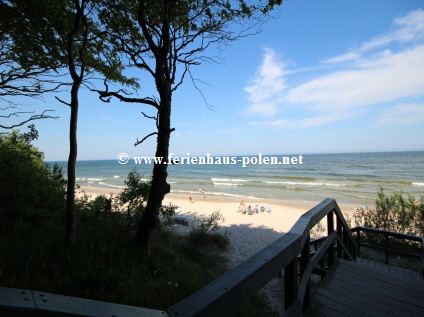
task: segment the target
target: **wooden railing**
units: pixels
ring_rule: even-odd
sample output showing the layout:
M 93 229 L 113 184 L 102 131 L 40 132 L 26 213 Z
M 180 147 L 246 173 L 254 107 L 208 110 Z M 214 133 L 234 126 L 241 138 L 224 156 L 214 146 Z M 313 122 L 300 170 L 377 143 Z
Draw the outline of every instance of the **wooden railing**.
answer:
M 25 316 L 50 317 L 121 317 L 160 317 L 167 316 L 166 312 L 162 311 L 138 307 L 73 297 L 23 289 L 5 288 L 0 287 L 0 317 Z
M 284 275 L 284 298 L 285 316 L 299 316 L 310 300 L 310 282 L 312 274 L 325 275 L 337 257 L 355 261 L 361 246 L 378 248 L 385 251 L 387 263 L 391 252 L 416 257 L 420 256 L 390 249 L 390 239 L 395 238 L 420 242 L 422 249 L 423 269 L 424 267 L 424 238 L 382 230 L 360 227 L 349 229 L 337 204 L 334 199 L 327 199 L 301 216 L 289 232 L 244 262 L 170 308 L 166 312 L 65 296 L 25 290 L 0 288 L 0 316 L 14 316 L 18 313 L 23 316 L 82 316 L 176 316 L 181 317 L 204 316 L 232 316 L 241 306 L 255 296 L 259 290 L 277 275 Z M 327 225 L 327 237 L 311 241 L 310 230 L 325 217 Z M 361 240 L 361 233 L 384 235 L 386 243 L 384 247 L 371 245 Z
M 357 247 L 354 239 L 335 200 L 327 199 L 301 216 L 288 233 L 284 235 L 255 255 L 175 305 L 168 309 L 169 316 L 182 316 L 186 317 L 199 316 L 231 316 L 238 310 L 241 305 L 247 302 L 265 285 L 273 278 L 283 271 L 284 275 L 284 303 L 286 315 L 297 316 L 301 314 L 302 309 L 308 305 L 310 297 L 310 282 L 311 274 L 317 272 L 324 274 L 331 266 L 336 256 L 355 261 Z M 311 257 L 311 247 L 310 230 L 325 217 L 327 218 L 327 228 L 328 236 L 317 251 Z M 336 220 L 336 227 L 333 221 Z
M 358 226 L 359 227 L 352 228 L 351 232 L 355 234 L 355 238 L 358 246 L 358 254 L 359 254 L 361 246 L 374 249 L 380 250 L 384 252 L 385 258 L 384 263 L 389 264 L 390 254 L 399 255 L 409 257 L 416 258 L 421 260 L 421 273 L 424 278 L 424 237 L 411 235 L 390 231 L 377 229 Z M 420 254 L 404 251 L 399 250 L 394 248 L 392 240 L 394 239 L 406 241 L 411 241 L 420 243 Z M 384 241 L 383 245 L 373 244 L 366 242 L 361 234 L 361 233 L 365 233 L 369 236 L 378 236 L 383 237 Z

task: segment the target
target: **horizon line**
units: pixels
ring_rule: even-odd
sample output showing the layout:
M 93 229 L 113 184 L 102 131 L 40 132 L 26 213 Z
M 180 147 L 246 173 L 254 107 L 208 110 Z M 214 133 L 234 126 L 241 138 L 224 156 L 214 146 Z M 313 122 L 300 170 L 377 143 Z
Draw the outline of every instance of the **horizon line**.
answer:
M 424 152 L 424 150 L 401 150 L 397 151 L 370 151 L 366 152 L 362 151 L 356 152 L 349 152 L 315 153 L 299 153 L 293 154 L 295 153 L 287 154 L 266 154 L 259 152 L 255 154 L 250 154 L 228 155 L 210 155 L 216 157 L 238 157 L 242 156 L 251 157 L 256 156 L 260 153 L 265 156 L 281 156 L 281 155 L 285 156 L 308 155 L 327 155 L 350 154 L 362 154 L 385 153 L 392 153 L 415 152 Z M 83 159 L 77 160 L 77 162 L 90 161 L 115 161 L 117 158 L 111 158 L 109 159 Z M 45 162 L 66 162 L 69 160 L 45 160 Z M 173 155 L 176 157 L 187 157 L 187 155 Z M 189 155 L 189 157 L 203 157 L 205 156 L 193 155 Z M 146 155 L 144 156 L 138 156 L 141 157 L 154 157 Z

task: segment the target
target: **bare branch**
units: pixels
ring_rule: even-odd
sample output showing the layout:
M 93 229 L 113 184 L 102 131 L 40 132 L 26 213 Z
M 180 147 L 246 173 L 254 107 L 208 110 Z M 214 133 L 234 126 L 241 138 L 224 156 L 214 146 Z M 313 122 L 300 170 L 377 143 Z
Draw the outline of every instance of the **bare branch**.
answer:
M 157 120 L 157 116 L 152 116 L 146 115 L 144 112 L 140 112 L 142 113 L 144 117 L 154 120 Z
M 55 110 L 44 110 L 41 114 L 37 115 L 34 115 L 29 118 L 28 119 L 16 124 L 8 125 L 6 125 L 0 124 L 0 128 L 7 129 L 11 129 L 22 126 L 27 123 L 31 121 L 50 118 L 51 119 L 56 119 L 60 117 L 56 116 L 52 116 L 44 114 Z
M 56 99 L 60 102 L 68 106 L 71 106 L 71 104 L 67 102 L 63 101 L 63 100 L 56 96 L 55 95 L 55 99 Z
M 143 138 L 143 139 L 139 141 L 138 138 L 135 144 L 133 145 L 136 146 L 137 146 L 142 143 L 150 137 L 154 135 L 158 135 L 158 132 L 153 132 L 151 133 Z
M 200 81 L 196 79 L 192 76 L 192 74 L 190 70 L 188 70 L 190 77 L 194 86 L 198 91 L 202 97 L 203 100 L 208 109 L 211 110 L 213 109 L 213 105 L 211 105 L 208 103 L 206 98 L 202 90 L 197 86 L 196 81 Z

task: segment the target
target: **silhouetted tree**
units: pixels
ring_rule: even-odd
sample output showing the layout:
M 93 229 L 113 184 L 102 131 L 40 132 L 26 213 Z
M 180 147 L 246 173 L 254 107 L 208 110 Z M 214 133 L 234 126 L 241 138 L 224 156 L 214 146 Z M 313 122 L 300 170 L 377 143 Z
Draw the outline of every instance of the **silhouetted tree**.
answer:
M 25 97 L 38 98 L 44 93 L 57 91 L 63 85 L 56 81 L 57 73 L 61 66 L 60 55 L 56 49 L 58 45 L 56 27 L 60 17 L 48 24 L 40 12 L 34 9 L 35 0 L 11 0 L 7 1 L 1 0 L 0 5 L 0 110 L 0 116 L 5 123 L 0 124 L 0 128 L 7 129 L 13 129 L 34 120 L 50 118 L 58 118 L 49 114 L 54 110 L 46 110 L 36 115 L 34 111 L 25 111 L 21 100 Z M 46 7 L 47 1 L 39 0 L 37 6 L 42 12 Z
M 143 0 L 104 0 L 102 9 L 99 14 L 100 19 L 122 54 L 128 59 L 130 66 L 148 75 L 155 83 L 157 95 L 140 98 L 132 96 L 123 90 L 110 91 L 105 79 L 105 91 L 97 90 L 101 100 L 108 102 L 113 96 L 124 102 L 145 104 L 153 109 L 154 115 L 142 114 L 147 118 L 155 120 L 157 129 L 134 144 L 137 146 L 153 135 L 157 138 L 156 156 L 165 158 L 163 162 L 154 165 L 150 191 L 146 209 L 139 224 L 135 239 L 138 246 L 147 252 L 151 233 L 158 221 L 158 215 L 164 196 L 170 192 L 170 186 L 167 182 L 167 163 L 170 135 L 175 130 L 171 126 L 171 109 L 173 92 L 180 87 L 187 75 L 191 76 L 190 67 L 215 58 L 205 55 L 205 51 L 213 44 L 224 45 L 237 39 L 257 32 L 270 10 L 276 5 L 281 4 L 281 0 L 258 1 L 253 3 L 242 0 L 233 1 L 207 0 L 188 0 L 184 1 L 170 0 L 147 1 Z
M 2 7 L 10 11 L 10 17 L 2 19 L 2 24 L 7 30 L 4 45 L 13 48 L 5 55 L 16 73 L 26 71 L 26 79 L 34 80 L 32 85 L 21 84 L 19 80 L 13 88 L 9 88 L 9 94 L 23 94 L 33 97 L 50 89 L 42 87 L 44 83 L 57 84 L 54 89 L 64 86 L 70 87 L 70 102 L 65 101 L 56 96 L 57 100 L 70 107 L 71 111 L 69 132 L 70 148 L 68 163 L 67 204 L 67 218 L 66 241 L 69 246 L 75 239 L 75 170 L 77 155 L 77 125 L 79 102 L 79 93 L 81 86 L 89 84 L 88 80 L 98 73 L 108 77 L 111 81 L 115 81 L 128 85 L 136 85 L 135 81 L 128 79 L 121 74 L 122 66 L 108 37 L 106 32 L 101 32 L 95 14 L 96 0 L 10 0 L 1 2 Z M 54 77 L 51 81 L 52 71 L 59 76 L 70 77 L 70 83 L 66 79 Z M 16 21 L 14 28 L 10 27 L 10 21 Z M 47 80 L 42 76 L 49 75 Z M 15 13 L 20 18 L 15 18 Z
M 77 127 L 79 103 L 79 93 L 81 85 L 87 80 L 87 76 L 93 73 L 101 73 L 108 76 L 111 80 L 120 82 L 126 84 L 135 83 L 121 75 L 122 66 L 119 60 L 115 58 L 115 52 L 114 48 L 107 39 L 107 33 L 100 31 L 97 23 L 95 22 L 96 18 L 93 14 L 96 5 L 96 1 L 90 0 L 73 0 L 73 3 L 69 3 L 67 10 L 73 12 L 73 20 L 66 37 L 66 50 L 67 64 L 72 81 L 70 93 L 70 102 L 68 103 L 56 97 L 61 102 L 68 105 L 71 109 L 69 135 L 70 149 L 69 153 L 67 173 L 68 173 L 67 196 L 67 218 L 66 241 L 68 246 L 75 241 L 75 193 L 77 149 Z

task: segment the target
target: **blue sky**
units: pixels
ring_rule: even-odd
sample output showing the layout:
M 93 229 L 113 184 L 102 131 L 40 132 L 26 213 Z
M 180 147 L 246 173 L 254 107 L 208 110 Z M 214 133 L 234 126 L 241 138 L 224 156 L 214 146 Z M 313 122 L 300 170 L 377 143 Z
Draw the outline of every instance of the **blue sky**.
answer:
M 424 10 L 422 1 L 402 0 L 345 1 L 335 0 L 292 0 L 287 2 L 275 13 L 276 18 L 265 24 L 260 34 L 239 40 L 223 50 L 220 55 L 224 62 L 219 64 L 203 64 L 193 69 L 193 75 L 209 84 L 199 84 L 212 109 L 208 108 L 189 80 L 173 95 L 172 125 L 176 130 L 171 137 L 171 151 L 177 155 L 204 155 L 209 152 L 213 155 L 276 154 L 292 154 L 424 150 L 424 26 Z M 115 159 L 119 153 L 125 152 L 132 156 L 149 156 L 154 154 L 155 139 L 151 138 L 136 149 L 133 145 L 136 139 L 154 131 L 153 123 L 142 116 L 141 111 L 153 114 L 148 106 L 122 103 L 115 100 L 108 104 L 102 103 L 93 93 L 82 91 L 78 130 L 79 148 L 78 159 Z M 67 160 L 68 151 L 69 109 L 47 96 L 37 107 L 55 109 L 61 119 L 40 121 L 36 124 L 41 136 L 36 144 L 45 154 L 47 160 Z M 150 82 L 139 96 L 150 95 L 152 86 Z

